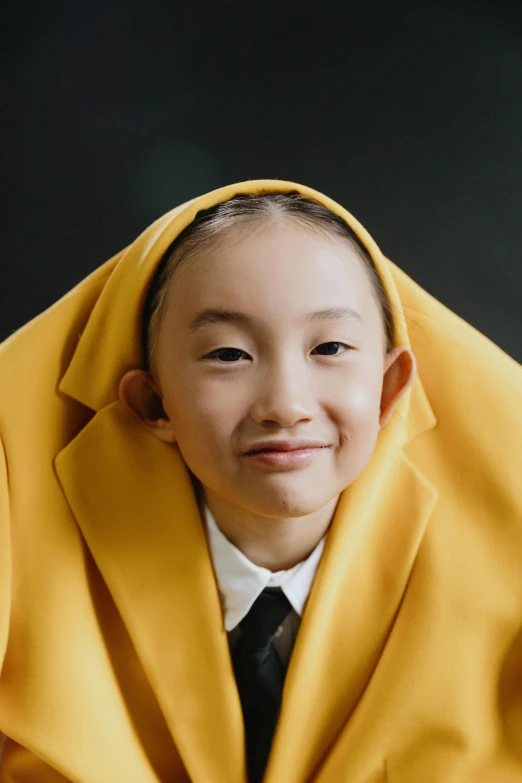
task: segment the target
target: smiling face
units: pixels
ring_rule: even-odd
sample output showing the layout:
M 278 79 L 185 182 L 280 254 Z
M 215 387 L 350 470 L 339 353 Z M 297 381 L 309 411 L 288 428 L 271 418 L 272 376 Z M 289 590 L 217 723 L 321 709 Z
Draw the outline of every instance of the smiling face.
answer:
M 156 382 L 163 410 L 160 418 L 140 415 L 162 440 L 176 441 L 185 462 L 204 487 L 228 505 L 262 517 L 295 517 L 312 514 L 337 496 L 358 477 L 372 456 L 380 426 L 383 375 L 397 353 L 385 355 L 382 319 L 361 260 L 345 242 L 326 238 L 286 220 L 277 220 L 247 232 L 231 234 L 208 251 L 192 257 L 174 273 L 159 331 L 154 360 Z M 253 444 L 270 439 L 318 441 L 325 446 L 299 465 L 284 469 L 244 456 Z M 211 309 L 243 314 L 234 318 L 201 315 Z M 405 392 L 404 372 L 390 399 Z

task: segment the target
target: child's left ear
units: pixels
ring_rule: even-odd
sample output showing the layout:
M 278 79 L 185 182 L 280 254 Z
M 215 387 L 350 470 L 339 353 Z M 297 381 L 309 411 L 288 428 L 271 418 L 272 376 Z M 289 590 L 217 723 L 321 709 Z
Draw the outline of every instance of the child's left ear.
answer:
M 386 355 L 385 359 L 379 423 L 381 429 L 386 425 L 400 399 L 414 381 L 417 369 L 416 360 L 412 351 L 405 347 L 397 346 Z
M 166 442 L 175 442 L 176 438 L 173 425 L 163 407 L 161 391 L 153 377 L 146 371 L 139 369 L 134 369 L 125 373 L 120 381 L 118 391 L 119 398 L 123 408 L 142 423 L 158 438 Z

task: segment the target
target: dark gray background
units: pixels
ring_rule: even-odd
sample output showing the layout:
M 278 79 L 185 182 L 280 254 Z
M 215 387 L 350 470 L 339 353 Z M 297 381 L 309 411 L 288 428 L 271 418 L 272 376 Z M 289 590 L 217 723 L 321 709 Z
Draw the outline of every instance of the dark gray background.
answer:
M 181 201 L 218 186 L 242 179 L 268 177 L 292 179 L 323 191 L 347 207 L 369 229 L 385 253 L 421 285 L 521 362 L 522 354 L 522 0 L 351 2 L 155 2 L 71 0 L 67 3 L 36 2 L 11 6 L 4 31 L 1 97 L 3 111 L 2 178 L 3 182 L 0 340 L 47 307 L 137 235 L 152 220 Z

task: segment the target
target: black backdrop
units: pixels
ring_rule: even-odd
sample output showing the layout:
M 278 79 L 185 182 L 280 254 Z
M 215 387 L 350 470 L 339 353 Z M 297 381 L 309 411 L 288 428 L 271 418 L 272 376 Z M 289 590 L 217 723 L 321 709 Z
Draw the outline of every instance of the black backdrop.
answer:
M 0 340 L 42 311 L 97 266 L 128 243 L 156 217 L 187 198 L 229 182 L 264 177 L 292 179 L 322 190 L 351 210 L 371 232 L 386 254 L 425 288 L 521 362 L 522 351 L 522 0 L 446 0 L 331 2 L 249 2 L 184 2 L 70 0 L 62 3 L 40 2 L 12 4 L 4 21 L 2 84 L 2 177 L 3 181 Z

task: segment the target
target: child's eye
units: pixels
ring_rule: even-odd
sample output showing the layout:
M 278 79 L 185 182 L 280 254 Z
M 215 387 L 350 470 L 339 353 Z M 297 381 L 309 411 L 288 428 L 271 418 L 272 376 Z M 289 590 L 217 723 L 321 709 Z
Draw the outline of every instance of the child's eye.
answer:
M 218 358 L 224 354 L 227 358 L 222 359 L 226 363 L 233 363 L 234 359 L 241 358 L 236 355 L 239 354 L 243 354 L 247 356 L 246 352 L 233 348 L 223 348 L 215 351 L 209 354 L 205 358 L 209 359 Z
M 216 358 L 224 363 L 237 363 L 237 360 L 242 358 L 238 355 L 242 354 L 248 357 L 249 355 L 245 352 L 239 349 L 231 348 L 221 348 L 209 354 L 204 358 L 212 359 Z M 349 350 L 350 346 L 340 342 L 326 342 L 316 347 L 314 351 L 324 347 L 334 347 L 333 352 L 331 351 L 321 355 L 335 356 L 345 352 L 338 352 L 335 348 L 341 346 Z
M 328 342 L 321 344 L 315 349 L 313 350 L 317 350 L 325 346 L 342 346 L 346 349 L 350 350 L 350 346 L 347 345 L 343 343 L 334 341 L 335 342 Z M 332 353 L 322 354 L 320 355 L 340 355 L 336 352 Z M 341 352 L 344 353 L 344 351 Z

